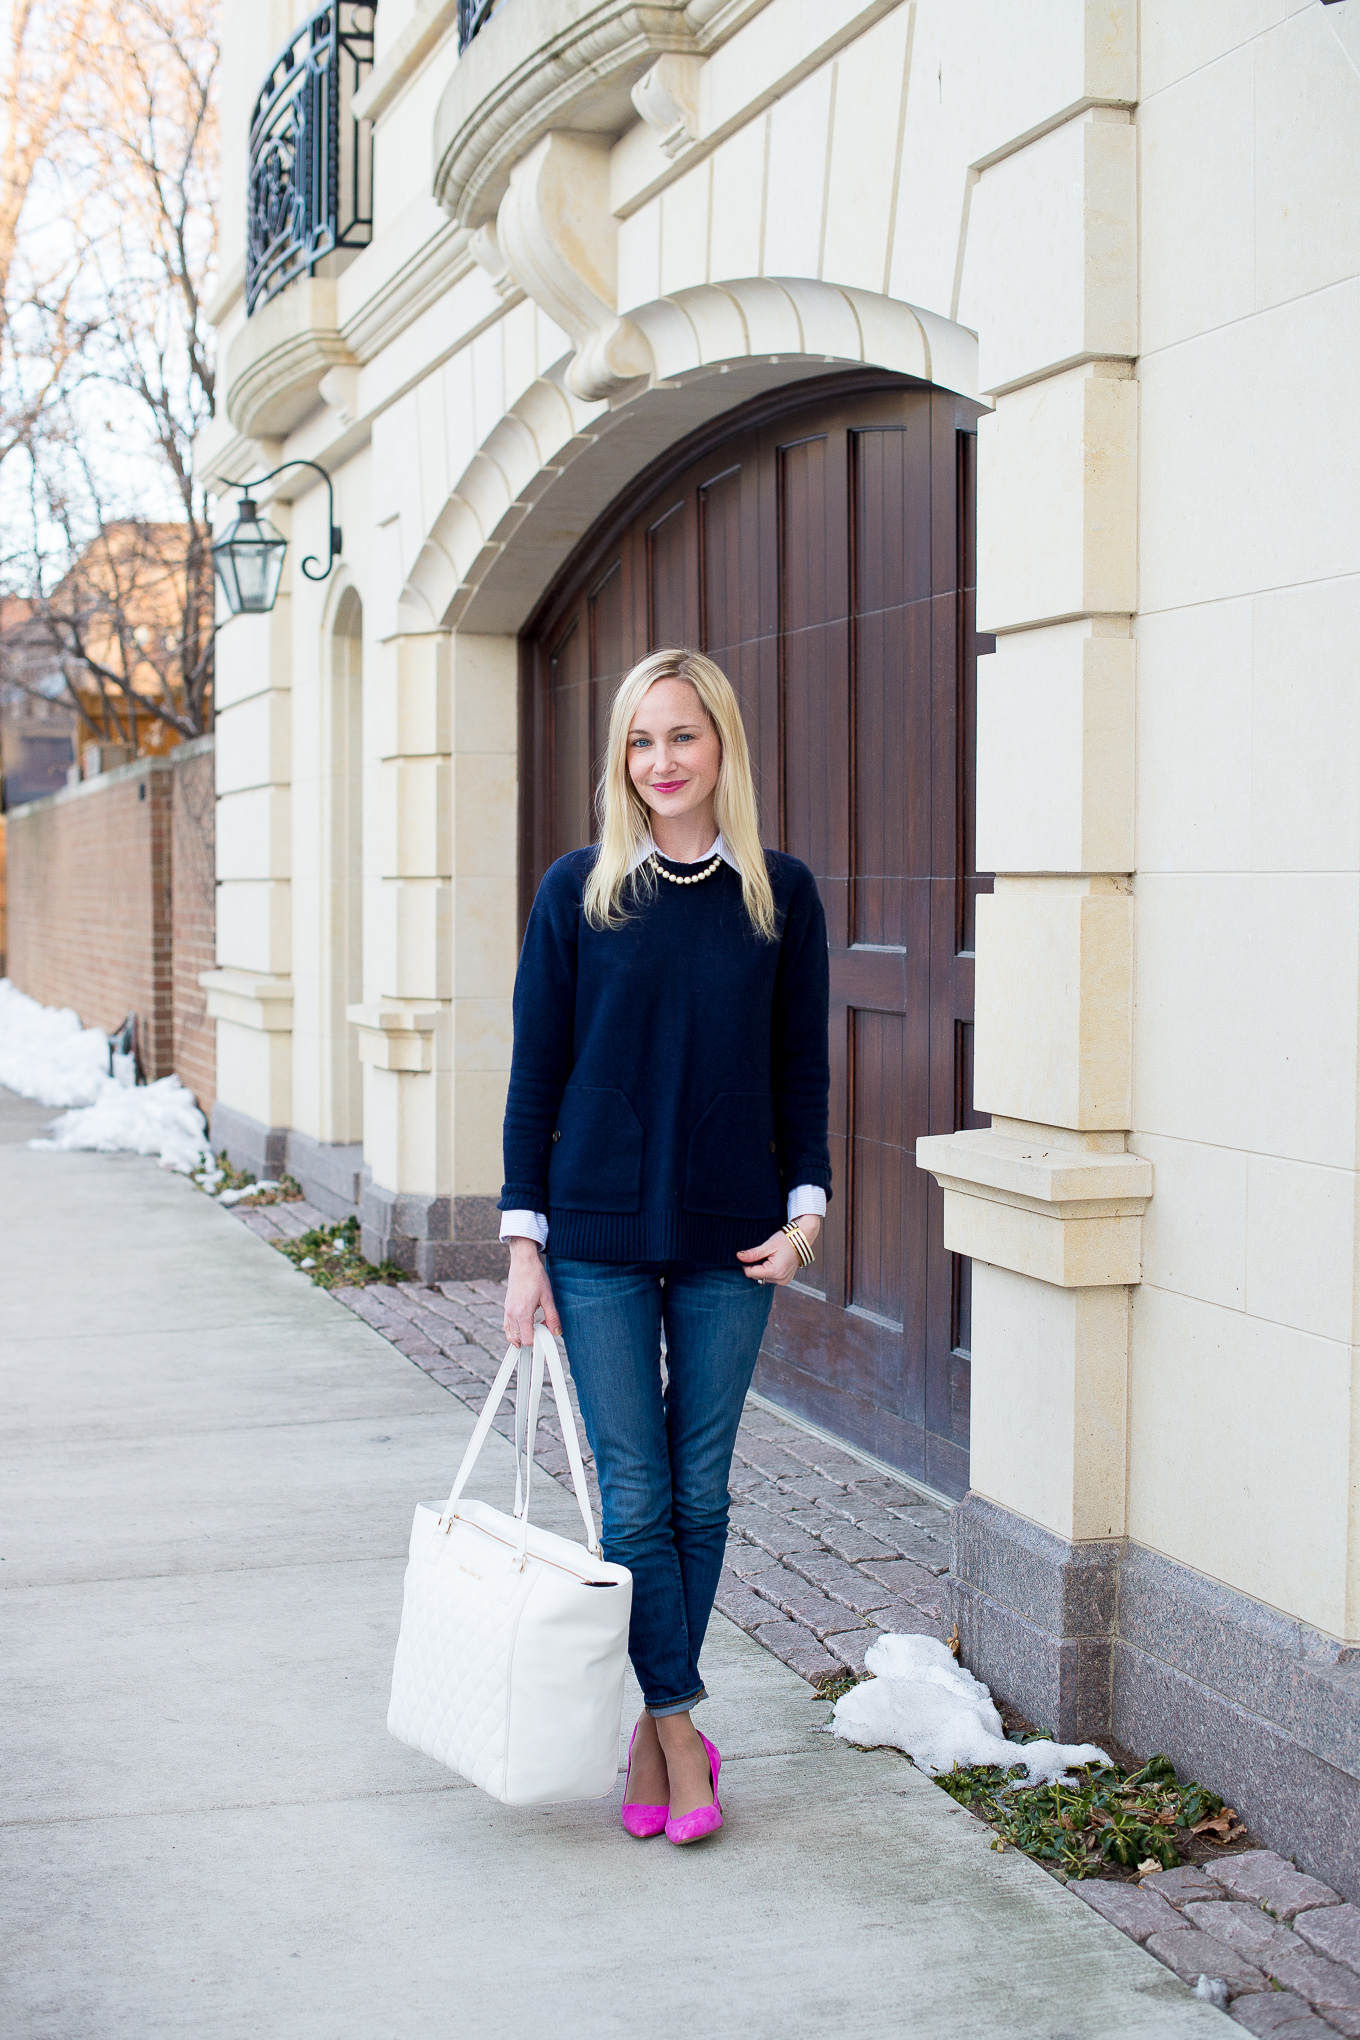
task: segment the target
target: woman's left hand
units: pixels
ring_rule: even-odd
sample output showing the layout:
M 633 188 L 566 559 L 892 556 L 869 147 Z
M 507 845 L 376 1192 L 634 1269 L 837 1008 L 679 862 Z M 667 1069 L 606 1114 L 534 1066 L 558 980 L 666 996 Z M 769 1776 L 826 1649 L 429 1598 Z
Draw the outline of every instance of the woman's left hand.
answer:
M 784 1286 L 800 1273 L 801 1265 L 797 1251 L 785 1232 L 779 1231 L 755 1248 L 739 1251 L 737 1257 L 747 1277 L 762 1283 Z M 810 1214 L 796 1221 L 810 1244 L 814 1246 L 821 1227 L 820 1219 Z

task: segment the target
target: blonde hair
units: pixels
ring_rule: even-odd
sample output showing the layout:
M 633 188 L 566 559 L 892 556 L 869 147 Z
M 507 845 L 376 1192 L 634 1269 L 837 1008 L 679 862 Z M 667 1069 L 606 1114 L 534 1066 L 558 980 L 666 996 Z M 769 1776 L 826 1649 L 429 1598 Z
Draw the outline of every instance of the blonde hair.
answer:
M 676 648 L 655 651 L 635 665 L 619 684 L 611 704 L 606 754 L 594 802 L 600 827 L 599 853 L 584 890 L 585 917 L 596 928 L 617 928 L 625 921 L 624 896 L 631 874 L 634 887 L 645 895 L 655 890 L 655 877 L 644 863 L 634 871 L 635 860 L 651 834 L 650 812 L 633 785 L 628 766 L 628 740 L 632 722 L 648 690 L 659 680 L 674 678 L 690 683 L 718 734 L 722 754 L 715 794 L 715 816 L 725 844 L 740 872 L 745 910 L 754 929 L 768 940 L 777 933 L 774 899 L 758 825 L 756 796 L 747 741 L 737 696 L 725 674 L 702 653 Z

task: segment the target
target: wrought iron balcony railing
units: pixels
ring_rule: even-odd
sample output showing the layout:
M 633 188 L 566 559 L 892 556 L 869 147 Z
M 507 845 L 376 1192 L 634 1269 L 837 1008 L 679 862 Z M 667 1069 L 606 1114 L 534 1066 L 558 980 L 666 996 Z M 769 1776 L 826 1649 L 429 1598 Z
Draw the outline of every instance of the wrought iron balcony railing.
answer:
M 272 66 L 253 110 L 250 131 L 246 292 L 248 314 L 336 251 L 367 245 L 372 233 L 372 134 L 369 124 L 353 120 L 348 111 L 355 91 L 372 66 L 376 0 L 337 0 L 318 7 L 293 35 Z
M 505 0 L 458 0 L 458 46 L 460 52 L 465 49 Z

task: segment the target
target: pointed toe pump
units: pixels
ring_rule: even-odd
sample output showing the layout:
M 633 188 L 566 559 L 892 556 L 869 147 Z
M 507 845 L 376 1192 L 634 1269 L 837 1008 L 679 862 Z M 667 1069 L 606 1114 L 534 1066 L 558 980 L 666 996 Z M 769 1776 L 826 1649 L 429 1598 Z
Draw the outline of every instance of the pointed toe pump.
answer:
M 697 1841 L 717 1831 L 724 1824 L 718 1793 L 718 1782 L 722 1761 L 719 1750 L 700 1731 L 700 1737 L 709 1758 L 713 1791 L 711 1807 L 697 1809 L 665 1822 L 665 1835 L 673 1844 L 682 1845 Z
M 625 1785 L 625 1799 L 620 1810 L 621 1825 L 628 1834 L 639 1839 L 650 1838 L 667 1830 L 669 1807 L 627 1802 L 627 1781 L 631 1776 L 631 1762 L 637 1731 L 636 1725 L 629 1746 L 627 1775 Z

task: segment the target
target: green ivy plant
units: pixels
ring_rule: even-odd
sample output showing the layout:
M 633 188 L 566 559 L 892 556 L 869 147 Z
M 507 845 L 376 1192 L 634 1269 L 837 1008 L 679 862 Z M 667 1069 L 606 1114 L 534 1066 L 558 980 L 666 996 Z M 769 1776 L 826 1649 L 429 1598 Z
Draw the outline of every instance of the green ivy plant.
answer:
M 1023 1767 L 959 1767 L 934 1779 L 941 1788 L 997 1830 L 996 1847 L 1012 1846 L 1072 1878 L 1082 1879 L 1113 1867 L 1133 1869 L 1146 1865 L 1170 1869 L 1185 1859 L 1181 1840 L 1200 1825 L 1222 1825 L 1224 1802 L 1197 1782 L 1182 1785 L 1170 1760 L 1158 1753 L 1131 1774 L 1117 1765 L 1094 1765 L 1073 1770 L 1073 1783 L 1027 1786 Z
M 357 1218 L 352 1215 L 339 1223 L 309 1229 L 296 1239 L 278 1240 L 272 1242 L 281 1253 L 310 1278 L 314 1285 L 328 1290 L 338 1286 L 365 1286 L 375 1283 L 395 1283 L 410 1280 L 409 1273 L 390 1259 L 375 1265 L 368 1262 L 359 1251 L 359 1226 Z

